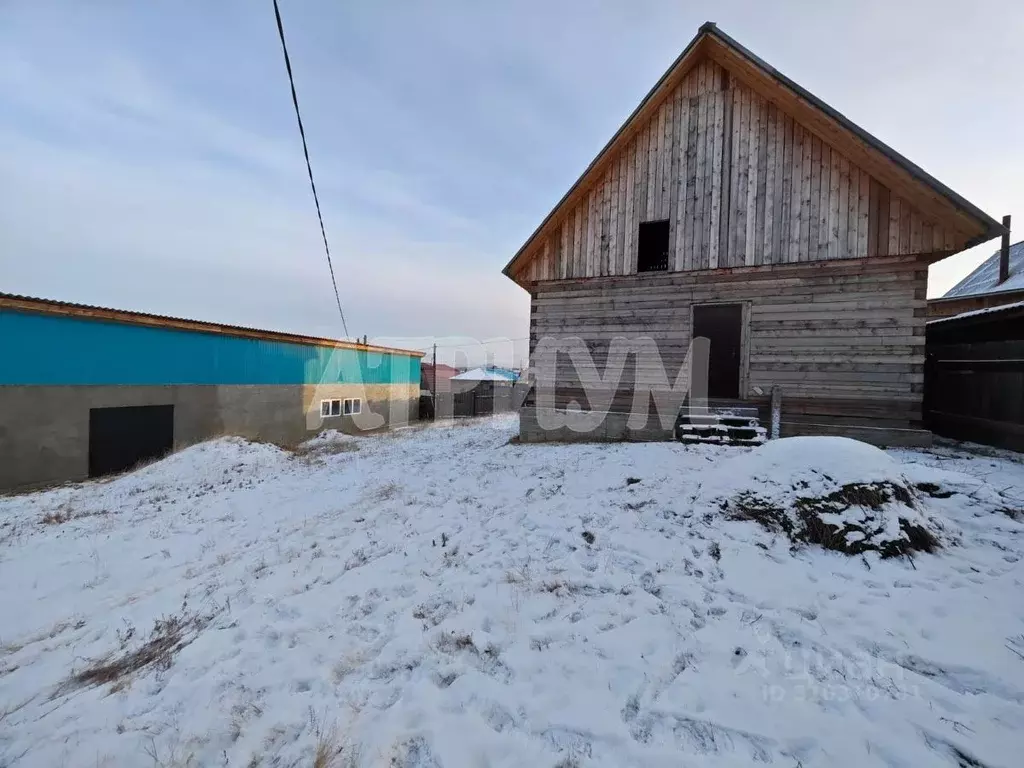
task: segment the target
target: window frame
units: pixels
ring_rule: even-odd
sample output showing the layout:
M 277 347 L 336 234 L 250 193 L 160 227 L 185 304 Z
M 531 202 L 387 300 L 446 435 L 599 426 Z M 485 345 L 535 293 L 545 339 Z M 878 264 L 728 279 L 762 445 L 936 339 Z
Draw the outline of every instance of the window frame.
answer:
M 321 418 L 331 418 L 341 415 L 341 399 L 332 398 L 330 399 L 322 399 L 320 402 L 320 414 Z M 325 414 L 325 406 L 327 411 Z M 337 411 L 335 411 L 335 407 L 337 407 Z

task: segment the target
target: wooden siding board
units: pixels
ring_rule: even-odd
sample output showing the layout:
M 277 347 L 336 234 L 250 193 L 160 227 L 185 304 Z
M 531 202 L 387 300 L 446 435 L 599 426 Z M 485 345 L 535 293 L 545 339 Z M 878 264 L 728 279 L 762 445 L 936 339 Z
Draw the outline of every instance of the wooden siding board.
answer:
M 647 182 L 648 155 L 649 149 L 649 131 L 645 128 L 639 133 L 638 151 L 636 161 L 636 187 L 634 199 L 635 212 L 634 217 L 634 226 L 638 232 L 639 225 L 646 220 Z
M 897 195 L 891 194 L 889 202 L 889 220 L 887 230 L 886 254 L 897 254 L 899 251 L 899 223 L 901 207 L 901 203 L 900 199 Z
M 813 260 L 817 257 L 818 251 L 821 199 L 822 165 L 822 143 L 816 135 L 811 136 L 811 169 L 809 199 L 808 228 L 808 236 L 805 243 L 805 249 L 801 261 Z
M 713 120 L 711 129 L 712 133 L 712 177 L 710 220 L 709 267 L 716 269 L 719 265 L 719 255 L 720 247 L 723 174 L 724 116 L 724 102 L 725 94 L 721 91 L 715 91 L 712 95 L 712 102 Z
M 754 175 L 756 179 L 754 203 L 754 223 L 752 239 L 753 249 L 752 263 L 759 266 L 764 258 L 764 240 L 767 182 L 766 166 L 768 135 L 767 102 L 759 97 L 756 101 L 756 126 L 752 134 L 756 137 L 757 150 L 753 158 Z
M 636 166 L 636 159 L 637 143 L 635 137 L 628 146 L 626 154 L 626 180 L 624 194 L 625 221 L 624 234 L 623 267 L 622 274 L 635 274 L 636 230 L 635 208 Z
M 878 221 L 877 228 L 877 243 L 875 251 L 876 255 L 888 255 L 889 231 L 889 224 L 891 208 L 890 201 L 890 192 L 888 188 L 883 185 L 880 185 L 877 217 Z
M 667 118 L 667 104 L 662 104 L 657 113 L 657 120 L 652 126 L 653 131 L 652 142 L 656 148 L 654 154 L 652 170 L 653 182 L 651 189 L 652 198 L 649 204 L 649 219 L 661 219 L 662 190 L 664 182 L 664 159 L 666 155 L 664 148 L 665 123 Z
M 656 113 L 648 123 L 645 131 L 647 147 L 645 174 L 644 178 L 646 187 L 644 200 L 645 204 L 643 215 L 643 221 L 650 221 L 654 219 L 654 215 L 656 196 L 655 190 L 657 171 L 657 163 L 658 141 L 657 124 L 658 117 Z
M 627 268 L 625 243 L 626 239 L 625 225 L 626 221 L 625 211 L 627 183 L 628 158 L 624 153 L 620 160 L 618 172 L 618 182 L 616 196 L 617 201 L 616 212 L 617 221 L 616 226 L 616 241 L 614 247 L 614 259 L 615 267 L 612 274 L 617 275 L 625 274 Z
M 779 218 L 781 179 L 779 171 L 781 167 L 782 143 L 777 108 L 770 102 L 767 106 L 767 137 L 764 215 L 764 229 L 762 263 L 771 263 L 776 259 L 778 238 L 775 225 Z
M 849 160 L 839 153 L 838 158 L 839 188 L 838 193 L 836 232 L 836 258 L 850 258 L 849 241 L 848 235 L 849 227 L 850 172 Z
M 858 214 L 858 239 L 857 256 L 860 258 L 868 256 L 869 199 L 870 195 L 870 178 L 866 171 L 859 169 Z
M 872 177 L 869 184 L 869 208 L 867 256 L 873 256 L 877 255 L 878 224 L 878 212 L 880 196 L 880 184 Z
M 734 113 L 735 90 L 731 88 L 730 76 L 725 72 L 722 79 L 724 89 L 721 94 L 722 114 L 722 181 L 719 204 L 719 248 L 718 267 L 727 267 L 730 263 L 730 218 L 731 214 L 730 205 L 732 184 L 735 177 L 732 125 Z
M 586 223 L 587 225 L 584 237 L 584 258 L 585 262 L 584 273 L 587 277 L 597 276 L 595 261 L 595 241 L 596 233 L 599 228 L 599 199 L 601 192 L 600 187 L 594 187 L 588 195 L 588 199 Z
M 730 93 L 728 124 L 729 131 L 728 135 L 730 179 L 728 187 L 729 194 L 723 200 L 726 224 L 724 239 L 726 246 L 726 259 L 723 266 L 733 267 L 738 265 L 737 256 L 738 242 L 737 233 L 738 207 L 735 202 L 738 194 L 739 182 L 739 127 L 742 120 L 742 90 L 733 86 Z
M 679 230 L 679 224 L 677 216 L 678 196 L 678 179 L 681 172 L 681 165 L 679 155 L 679 133 L 678 126 L 681 119 L 682 106 L 678 87 L 670 95 L 673 106 L 672 113 L 673 119 L 667 127 L 669 131 L 669 174 L 667 178 L 667 207 L 666 216 L 669 220 L 669 269 L 676 269 L 675 262 L 676 247 Z
M 736 214 L 732 225 L 735 232 L 735 254 L 733 265 L 745 265 L 747 223 L 748 213 L 747 207 L 749 175 L 749 150 L 750 144 L 749 131 L 751 100 L 751 94 L 746 88 L 740 91 L 740 118 L 739 125 L 734 127 L 737 131 L 738 152 L 737 157 L 737 184 L 734 194 L 734 205 Z
M 606 251 L 605 264 L 605 275 L 621 274 L 617 261 L 619 228 L 619 205 L 620 167 L 621 163 L 617 161 L 612 166 L 609 190 L 609 197 L 607 227 L 607 242 L 604 246 Z
M 900 236 L 900 254 L 907 254 L 911 253 L 911 220 L 914 212 L 908 207 L 904 209 L 901 205 Z
M 699 118 L 697 106 L 697 97 L 690 94 L 687 98 L 689 116 L 686 148 L 687 166 L 686 189 L 686 211 L 684 223 L 684 269 L 691 270 L 695 268 L 694 250 L 696 211 L 696 188 L 698 172 L 697 165 L 697 142 Z
M 821 176 L 819 191 L 818 225 L 816 251 L 813 247 L 811 252 L 816 254 L 813 258 L 823 260 L 828 258 L 829 221 L 831 176 L 831 148 L 823 142 L 822 147 L 820 170 Z
M 859 168 L 852 163 L 848 163 L 848 180 L 849 186 L 846 240 L 847 238 L 846 250 L 847 258 L 858 258 L 859 197 Z
M 692 165 L 687 154 L 689 133 L 690 111 L 687 87 L 684 82 L 678 89 L 681 111 L 678 123 L 676 140 L 679 159 L 679 173 L 675 180 L 676 192 L 676 208 L 674 225 L 677 231 L 674 255 L 675 270 L 680 271 L 685 269 L 685 259 L 689 232 L 686 221 L 688 215 L 687 182 Z
M 802 126 L 794 122 L 793 127 L 794 144 L 792 149 L 793 165 L 791 176 L 790 235 L 788 253 L 788 262 L 792 263 L 798 261 L 799 245 L 801 234 L 803 214 L 803 186 L 804 172 L 803 168 L 804 146 L 804 132 Z
M 586 277 L 585 262 L 585 254 L 584 239 L 586 232 L 586 214 L 587 210 L 585 205 L 583 203 L 577 208 L 574 237 L 574 268 L 576 277 Z
M 715 129 L 715 97 L 709 62 L 709 75 L 707 85 L 707 91 L 703 98 L 705 103 L 705 131 L 704 148 L 705 158 L 704 189 L 702 217 L 702 265 L 706 268 L 710 268 L 710 256 L 712 224 L 712 210 L 714 198 L 714 180 L 717 174 L 717 170 L 714 161 Z
M 672 206 L 672 178 L 673 143 L 676 106 L 675 100 L 670 98 L 666 103 L 666 119 L 663 134 L 663 152 L 659 218 L 671 220 Z
M 796 261 L 800 262 L 808 260 L 808 245 L 810 241 L 811 225 L 813 213 L 811 206 L 811 201 L 813 166 L 812 162 L 814 138 L 809 132 L 804 131 L 804 137 L 802 155 L 801 206 L 801 220 Z
M 840 252 L 839 248 L 840 234 L 839 230 L 842 177 L 839 152 L 830 150 L 830 170 L 829 203 L 826 246 L 828 259 L 835 259 L 840 258 Z
M 694 150 L 695 154 L 695 171 L 693 201 L 692 240 L 692 259 L 690 263 L 690 269 L 701 269 L 706 267 L 703 257 L 703 218 L 705 198 L 704 190 L 706 167 L 705 139 L 707 134 L 706 115 L 706 98 L 699 95 L 692 100 L 696 116 L 696 125 Z M 700 82 L 699 82 L 698 94 L 700 93 Z
M 791 204 L 793 173 L 793 122 L 786 114 L 780 112 L 783 126 L 782 179 L 779 222 L 776 228 L 778 232 L 778 242 L 776 263 L 783 263 L 789 260 L 789 244 L 792 224 L 791 220 L 792 214 Z

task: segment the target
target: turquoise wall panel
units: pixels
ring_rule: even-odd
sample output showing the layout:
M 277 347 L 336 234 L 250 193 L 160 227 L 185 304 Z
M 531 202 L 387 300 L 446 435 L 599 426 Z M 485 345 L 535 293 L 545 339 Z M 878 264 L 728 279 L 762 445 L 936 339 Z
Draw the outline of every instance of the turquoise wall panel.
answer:
M 420 361 L 418 357 L 360 350 L 334 348 L 79 318 L 0 310 L 0 385 L 231 385 L 285 385 L 325 383 L 406 384 L 420 381 Z

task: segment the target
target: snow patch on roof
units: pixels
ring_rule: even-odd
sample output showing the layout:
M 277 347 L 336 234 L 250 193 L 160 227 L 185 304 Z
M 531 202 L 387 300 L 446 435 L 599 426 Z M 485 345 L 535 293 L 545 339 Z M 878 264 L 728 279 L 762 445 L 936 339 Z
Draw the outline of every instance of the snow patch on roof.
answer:
M 1024 290 L 1024 240 L 1010 246 L 1010 255 L 1009 278 L 1004 282 L 998 284 L 1000 255 L 998 250 L 971 273 L 946 293 L 943 298 L 961 297 L 1013 290 Z
M 502 369 L 490 368 L 476 368 L 450 378 L 456 381 L 514 381 L 518 378 L 514 372 Z

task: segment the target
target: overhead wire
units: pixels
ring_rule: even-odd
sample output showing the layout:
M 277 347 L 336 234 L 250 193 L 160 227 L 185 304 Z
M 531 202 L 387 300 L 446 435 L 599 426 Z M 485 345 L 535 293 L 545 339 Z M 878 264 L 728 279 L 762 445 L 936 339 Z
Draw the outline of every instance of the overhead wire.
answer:
M 331 280 L 342 325 L 346 339 L 349 334 L 337 284 L 319 200 L 312 170 L 306 137 L 299 107 L 292 68 L 285 38 L 278 0 L 273 0 L 276 22 L 288 77 L 301 140 L 311 189 L 314 200 Z

